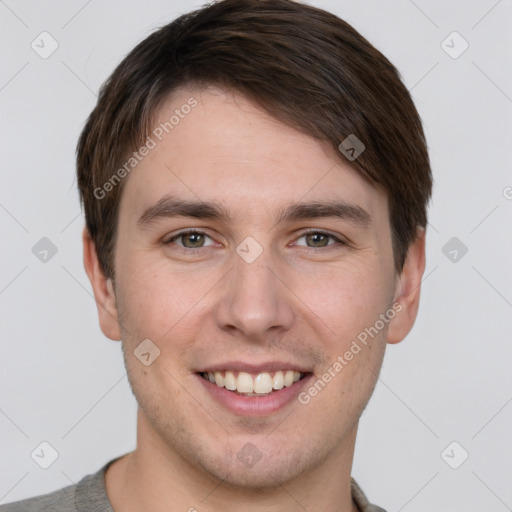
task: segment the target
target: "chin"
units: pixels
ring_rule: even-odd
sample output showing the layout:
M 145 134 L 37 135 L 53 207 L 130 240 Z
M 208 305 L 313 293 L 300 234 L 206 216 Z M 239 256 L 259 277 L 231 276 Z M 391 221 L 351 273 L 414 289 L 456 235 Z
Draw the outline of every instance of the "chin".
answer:
M 299 476 L 304 470 L 304 465 L 299 456 L 295 455 L 291 457 L 276 459 L 269 461 L 265 461 L 265 456 L 252 467 L 246 467 L 240 463 L 238 459 L 227 461 L 225 454 L 222 459 L 216 460 L 203 461 L 203 468 L 210 476 L 222 481 L 222 487 L 230 487 L 237 490 L 256 491 L 260 492 L 265 491 L 270 492 L 289 482 Z
M 297 447 L 287 446 L 277 446 L 268 439 L 266 446 L 261 446 L 264 441 L 260 437 L 258 441 L 246 441 L 233 443 L 221 448 L 218 443 L 215 447 L 203 446 L 201 450 L 191 454 L 194 460 L 190 461 L 210 477 L 222 482 L 222 487 L 230 487 L 239 492 L 243 490 L 260 492 L 265 491 L 270 492 L 286 484 L 312 469 L 321 462 L 322 457 L 318 450 L 307 450 L 301 442 Z M 260 445 L 260 449 L 255 446 Z

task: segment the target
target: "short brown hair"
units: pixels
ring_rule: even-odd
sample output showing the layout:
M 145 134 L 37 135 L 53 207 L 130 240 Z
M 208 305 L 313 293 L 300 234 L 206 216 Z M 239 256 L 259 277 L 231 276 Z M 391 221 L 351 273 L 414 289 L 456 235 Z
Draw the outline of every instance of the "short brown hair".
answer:
M 396 68 L 350 25 L 336 16 L 323 10 L 291 0 L 222 0 L 182 16 L 151 34 L 128 54 L 101 88 L 97 104 L 87 121 L 77 146 L 77 172 L 80 197 L 85 211 L 86 225 L 94 242 L 101 266 L 107 276 L 114 277 L 113 258 L 117 227 L 118 208 L 123 181 L 99 199 L 96 191 L 109 180 L 129 154 L 147 138 L 159 105 L 173 90 L 186 85 L 215 85 L 241 92 L 277 119 L 319 140 L 328 142 L 344 158 L 338 147 L 349 135 L 355 135 L 365 146 L 364 152 L 350 163 L 354 169 L 372 183 L 383 188 L 388 197 L 395 266 L 400 273 L 410 244 L 417 236 L 417 227 L 426 227 L 428 202 L 431 194 L 432 179 L 427 148 L 420 118 Z

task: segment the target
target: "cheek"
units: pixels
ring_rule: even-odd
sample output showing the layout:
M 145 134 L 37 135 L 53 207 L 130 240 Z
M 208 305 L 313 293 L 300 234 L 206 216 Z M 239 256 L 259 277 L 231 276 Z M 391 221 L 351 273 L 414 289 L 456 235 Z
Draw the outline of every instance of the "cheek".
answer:
M 182 271 L 172 267 L 165 259 L 145 258 L 143 254 L 138 257 L 136 252 L 131 260 L 126 259 L 118 268 L 118 286 L 120 293 L 118 308 L 123 329 L 129 338 L 163 340 L 172 337 L 186 326 L 189 333 L 194 329 L 194 320 L 208 307 L 209 301 L 208 292 L 214 288 L 219 276 L 213 272 L 199 272 Z M 179 339 L 175 339 L 173 343 L 179 343 Z
M 341 349 L 361 332 L 372 326 L 389 307 L 393 291 L 392 281 L 389 270 L 385 271 L 381 266 L 361 265 L 354 264 L 341 265 L 327 272 L 323 269 L 322 274 L 316 273 L 297 273 L 297 296 L 304 297 L 305 313 L 310 310 L 309 317 L 317 317 L 317 323 L 322 331 L 322 338 L 329 340 L 328 344 L 331 350 L 337 348 Z
M 315 371 L 315 379 L 302 397 L 307 402 L 317 399 L 318 414 L 322 416 L 322 411 L 328 410 L 332 412 L 332 428 L 336 428 L 335 423 L 342 418 L 357 418 L 368 402 L 376 383 L 386 348 L 386 338 L 390 317 L 383 321 L 381 315 L 386 314 L 390 307 L 389 302 L 390 293 L 384 292 L 384 283 L 378 281 L 379 274 L 354 274 L 332 277 L 328 282 L 309 290 L 309 307 L 319 316 L 315 323 L 318 339 L 326 356 L 325 363 Z M 310 313 L 309 318 L 314 318 Z
M 327 358 L 325 365 L 319 369 L 315 376 L 319 381 L 329 381 L 319 403 L 323 401 L 339 412 L 334 417 L 341 417 L 350 409 L 356 417 L 366 405 L 375 385 L 385 352 L 387 331 L 389 324 L 395 313 L 391 308 L 393 288 L 393 274 L 390 268 L 376 262 L 375 265 L 354 265 L 332 272 L 328 279 L 317 279 L 317 285 L 313 287 L 310 282 L 304 284 L 304 294 L 308 289 L 309 305 L 318 315 L 317 325 L 322 331 L 321 339 Z M 317 390 L 311 388 L 305 392 L 311 396 L 317 394 Z M 321 389 L 323 385 L 317 381 L 317 388 Z

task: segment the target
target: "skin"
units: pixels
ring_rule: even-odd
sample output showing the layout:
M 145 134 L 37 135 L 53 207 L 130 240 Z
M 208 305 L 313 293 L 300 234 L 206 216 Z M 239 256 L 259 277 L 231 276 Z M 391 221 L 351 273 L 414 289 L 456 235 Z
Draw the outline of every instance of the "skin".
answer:
M 106 475 L 106 489 L 115 511 L 159 510 L 236 511 L 356 511 L 350 496 L 350 478 L 358 421 L 374 389 L 387 343 L 399 343 L 413 326 L 418 308 L 421 278 L 425 265 L 425 238 L 423 229 L 409 250 L 402 273 L 395 273 L 386 195 L 359 176 L 342 157 L 320 142 L 277 121 L 240 94 L 210 88 L 176 90 L 161 107 L 156 124 L 167 119 L 193 95 L 199 103 L 149 154 L 126 179 L 119 209 L 118 237 L 115 248 L 115 283 L 105 277 L 98 262 L 93 242 L 84 230 L 84 263 L 95 294 L 102 331 L 110 339 L 121 340 L 130 383 L 139 405 L 136 450 L 110 465 Z M 402 309 L 306 406 L 297 400 L 267 417 L 251 418 L 235 415 L 213 400 L 198 380 L 196 371 L 226 361 L 256 362 L 281 360 L 305 366 L 319 379 L 339 356 L 344 354 L 358 334 L 374 324 L 395 303 Z M 168 194 L 183 200 L 213 202 L 229 212 L 230 220 L 198 219 L 184 217 L 162 218 L 142 227 L 137 221 L 146 209 Z M 325 217 L 278 222 L 277 211 L 296 202 L 338 200 L 362 207 L 369 215 L 369 224 L 362 225 L 345 218 Z M 146 367 L 132 354 L 140 342 L 148 337 L 160 348 L 160 357 Z M 261 245 L 262 254 L 250 265 L 236 253 L 236 247 L 249 235 Z M 204 246 L 192 250 L 182 245 L 191 239 L 182 237 L 166 244 L 177 232 L 193 228 L 205 231 Z M 262 458 L 252 467 L 245 467 L 236 455 L 249 442 L 258 448 Z M 319 230 L 337 238 L 303 235 L 306 229 Z

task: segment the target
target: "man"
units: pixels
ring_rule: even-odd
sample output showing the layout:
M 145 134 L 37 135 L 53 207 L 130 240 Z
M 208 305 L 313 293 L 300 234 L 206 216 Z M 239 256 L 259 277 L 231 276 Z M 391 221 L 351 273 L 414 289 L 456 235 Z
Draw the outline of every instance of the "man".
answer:
M 377 511 L 350 476 L 358 423 L 376 383 L 387 343 L 400 343 L 415 322 L 425 261 L 426 210 L 432 184 L 428 154 L 418 113 L 394 66 L 349 25 L 326 11 L 288 0 L 223 0 L 180 18 L 149 36 L 124 59 L 104 86 L 79 141 L 77 157 L 78 186 L 85 212 L 84 263 L 95 295 L 102 330 L 108 338 L 121 341 L 130 384 L 139 405 L 136 450 L 110 462 L 78 484 L 50 494 L 1 507 L 1 511 L 36 510 L 69 511 L 95 510 L 136 511 Z

